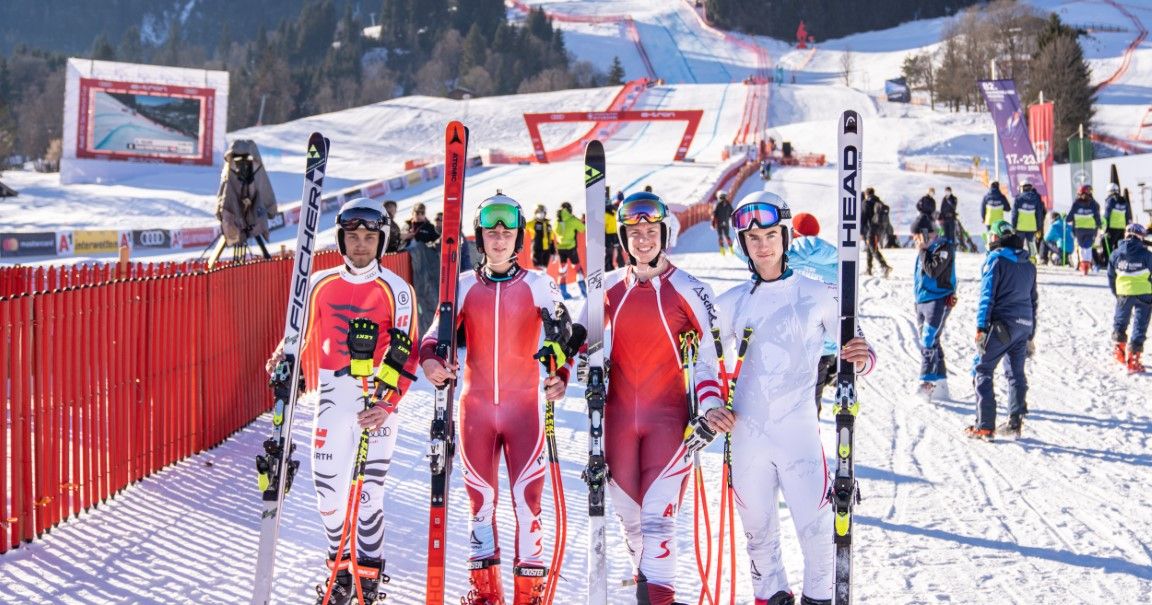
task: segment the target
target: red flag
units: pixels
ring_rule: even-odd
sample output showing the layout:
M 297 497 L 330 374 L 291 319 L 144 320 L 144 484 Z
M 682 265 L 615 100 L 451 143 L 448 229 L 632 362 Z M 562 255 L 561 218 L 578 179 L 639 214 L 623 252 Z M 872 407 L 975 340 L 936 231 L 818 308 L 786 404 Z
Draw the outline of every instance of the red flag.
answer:
M 1042 175 L 1045 182 L 1047 191 L 1052 192 L 1052 181 L 1053 157 L 1052 153 L 1054 121 L 1054 106 L 1052 102 L 1032 104 L 1028 109 L 1029 117 L 1029 134 Z M 1052 208 L 1052 200 L 1046 195 L 1044 200 L 1048 209 Z

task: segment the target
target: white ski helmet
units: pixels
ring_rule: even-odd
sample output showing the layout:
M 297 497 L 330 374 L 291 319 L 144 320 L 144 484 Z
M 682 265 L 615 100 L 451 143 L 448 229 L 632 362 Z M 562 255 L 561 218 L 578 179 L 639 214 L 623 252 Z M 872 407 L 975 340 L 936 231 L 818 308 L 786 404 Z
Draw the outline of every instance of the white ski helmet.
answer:
M 1022 177 L 1020 181 L 1020 188 L 1022 191 L 1026 191 L 1032 188 L 1033 185 L 1028 177 Z
M 1120 190 L 1120 186 L 1116 183 L 1110 183 L 1108 187 L 1108 192 L 1111 194 L 1119 194 Z
M 637 261 L 628 248 L 626 229 L 630 225 L 634 226 L 643 223 L 659 223 L 661 228 L 661 253 L 667 249 L 669 236 L 669 228 L 665 221 L 669 211 L 667 206 L 659 196 L 648 191 L 630 194 L 620 204 L 616 214 L 618 229 L 617 236 L 623 250 L 628 256 L 630 264 L 635 265 Z M 658 256 L 648 263 L 650 267 L 656 267 L 659 260 Z
M 735 205 L 731 219 L 732 225 L 736 230 L 742 255 L 749 261 L 749 267 L 754 269 L 744 239 L 745 233 L 754 226 L 764 228 L 782 225 L 782 239 L 785 267 L 787 262 L 787 252 L 789 247 L 792 227 L 792 217 L 790 208 L 785 200 L 776 194 L 766 191 L 756 191 L 745 196 Z
M 340 253 L 347 259 L 347 255 L 344 237 L 345 232 L 363 227 L 380 233 L 376 255 L 378 260 L 386 247 L 390 229 L 391 219 L 381 203 L 366 197 L 361 197 L 347 201 L 340 207 L 335 221 L 338 228 L 336 236 Z
M 484 255 L 482 229 L 486 228 L 490 229 L 502 224 L 507 229 L 517 229 L 516 241 L 513 254 L 518 254 L 523 246 L 526 221 L 524 217 L 521 205 L 514 199 L 504 194 L 498 190 L 496 194 L 482 201 L 478 207 L 474 216 L 473 225 L 477 251 Z

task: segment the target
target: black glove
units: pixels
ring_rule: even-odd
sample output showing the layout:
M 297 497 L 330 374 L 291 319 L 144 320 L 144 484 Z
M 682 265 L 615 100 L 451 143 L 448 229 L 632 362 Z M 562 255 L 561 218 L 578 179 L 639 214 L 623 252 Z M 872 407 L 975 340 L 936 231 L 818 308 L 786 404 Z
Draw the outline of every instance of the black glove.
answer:
M 373 370 L 373 360 L 378 339 L 379 325 L 367 318 L 353 318 L 349 323 L 347 345 L 351 360 L 350 367 L 350 374 L 355 377 L 366 377 L 371 375 Z
M 702 416 L 697 416 L 689 421 L 684 434 L 684 444 L 688 451 L 688 454 L 693 454 L 705 448 L 714 440 L 717 435 L 716 431 L 709 426 Z
M 384 356 L 376 377 L 377 381 L 387 388 L 397 391 L 400 377 L 404 377 L 414 381 L 417 377 L 403 368 L 411 356 L 412 341 L 407 333 L 397 328 L 390 328 L 389 333 L 389 347 Z

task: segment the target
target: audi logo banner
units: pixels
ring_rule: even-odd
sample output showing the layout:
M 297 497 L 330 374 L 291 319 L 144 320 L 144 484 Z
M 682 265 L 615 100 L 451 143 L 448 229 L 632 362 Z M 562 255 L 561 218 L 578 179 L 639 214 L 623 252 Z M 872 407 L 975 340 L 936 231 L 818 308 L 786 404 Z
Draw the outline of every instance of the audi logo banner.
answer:
M 171 232 L 165 229 L 150 229 L 148 230 L 134 230 L 131 232 L 133 245 L 136 248 L 172 248 L 172 239 Z

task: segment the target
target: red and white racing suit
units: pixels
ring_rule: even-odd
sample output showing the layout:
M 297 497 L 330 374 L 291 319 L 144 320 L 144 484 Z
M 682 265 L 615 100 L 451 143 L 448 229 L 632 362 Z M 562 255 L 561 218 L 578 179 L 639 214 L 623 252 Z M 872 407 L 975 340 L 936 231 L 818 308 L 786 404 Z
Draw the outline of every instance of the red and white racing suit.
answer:
M 356 416 L 365 408 L 362 381 L 349 375 L 350 356 L 346 345 L 349 319 L 367 318 L 379 325 L 379 337 L 373 359 L 379 363 L 390 345 L 388 330 L 394 327 L 406 331 L 411 339 L 416 337 L 417 316 L 413 289 L 402 278 L 377 264 L 356 274 L 344 266 L 315 273 L 310 281 L 310 305 L 305 344 L 301 359 L 309 390 L 319 389 L 319 398 L 314 419 L 312 471 L 320 512 L 329 543 L 329 559 L 334 558 L 342 532 L 356 451 L 362 430 Z M 381 559 L 383 552 L 383 483 L 390 465 L 398 428 L 398 414 L 390 414 L 383 426 L 371 432 L 357 527 L 357 548 L 359 559 Z M 398 401 L 412 381 L 402 376 L 392 401 Z M 417 366 L 417 357 L 413 354 L 404 366 L 411 375 Z M 369 389 L 375 387 L 369 378 Z
M 546 309 L 555 316 L 562 303 L 557 286 L 545 275 L 516 267 L 505 276 L 490 276 L 484 268 L 460 276 L 458 301 L 457 329 L 462 329 L 467 354 L 464 361 L 459 423 L 464 478 L 472 508 L 470 561 L 498 560 L 500 555 L 495 516 L 500 459 L 502 455 L 508 471 L 517 530 L 514 566 L 545 568 L 540 499 L 546 472 L 541 391 L 541 364 L 533 358 L 542 345 L 540 309 Z M 433 358 L 440 318 L 438 314 L 420 344 L 421 360 Z M 567 382 L 570 363 L 558 369 L 556 375 Z
M 816 408 L 811 404 L 825 339 L 838 340 L 839 308 L 836 289 L 788 270 L 782 278 L 771 282 L 750 281 L 733 288 L 719 297 L 721 335 L 729 361 L 746 326 L 754 328 L 737 383 L 733 405 L 736 421 L 731 440 L 732 474 L 735 501 L 747 539 L 755 598 L 766 600 L 779 591 L 790 591 L 781 557 L 777 496 L 781 490 L 793 518 L 804 561 L 803 594 L 815 600 L 831 599 L 833 580 L 833 513 L 826 497 L 829 485 L 828 471 L 820 437 Z M 875 360 L 874 353 L 861 373 L 870 372 Z
M 605 453 L 610 476 L 608 489 L 619 518 L 634 566 L 647 582 L 648 598 L 653 605 L 663 605 L 673 602 L 676 573 L 676 521 L 692 461 L 682 442 L 689 419 L 688 402 L 680 356 L 680 333 L 696 332 L 701 342 L 692 372 L 699 402 L 699 414 L 722 405 L 715 352 L 710 331 L 716 318 L 711 287 L 672 265 L 648 281 L 638 282 L 630 267 L 608 273 L 605 286 L 605 325 L 611 329 L 610 372 L 604 417 Z

